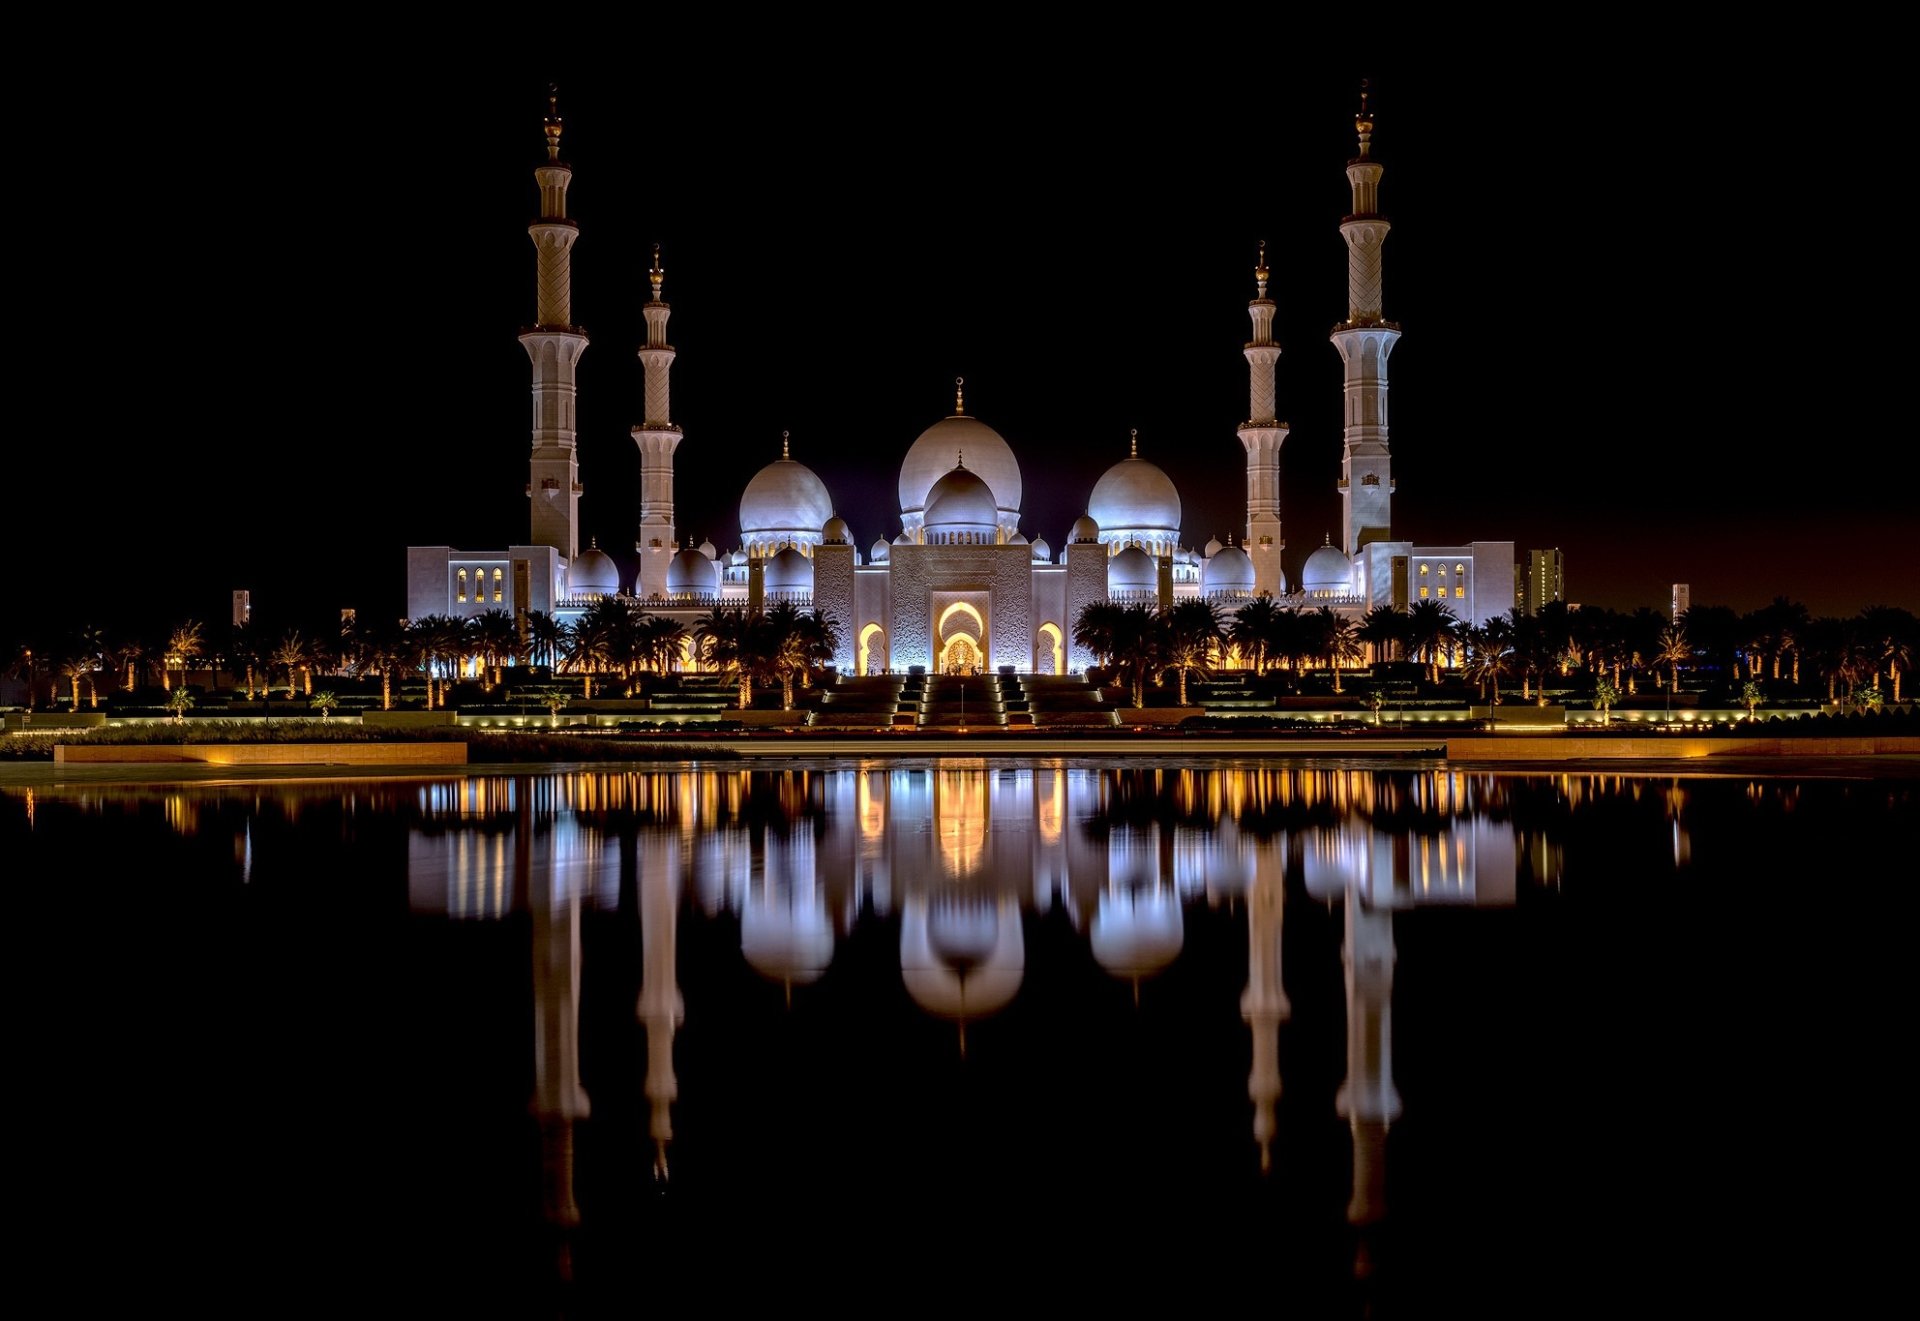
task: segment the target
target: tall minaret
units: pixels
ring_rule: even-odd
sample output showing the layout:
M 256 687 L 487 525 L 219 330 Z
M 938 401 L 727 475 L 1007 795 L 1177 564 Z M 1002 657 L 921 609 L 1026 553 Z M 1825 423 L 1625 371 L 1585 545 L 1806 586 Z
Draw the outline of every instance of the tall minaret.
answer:
M 578 553 L 578 504 L 581 493 L 576 452 L 576 364 L 588 342 L 585 331 L 571 323 L 570 256 L 578 228 L 566 215 L 566 197 L 572 170 L 558 159 L 563 123 L 557 109 L 557 94 L 550 94 L 545 129 L 548 160 L 535 171 L 541 197 L 541 215 L 528 229 L 537 251 L 537 323 L 518 337 L 533 361 L 533 431 L 528 495 L 531 501 L 530 544 L 553 546 L 571 561 Z
M 1391 539 L 1391 499 L 1393 490 L 1388 441 L 1388 358 L 1401 333 L 1398 326 L 1382 318 L 1382 249 L 1391 225 L 1377 210 L 1378 185 L 1384 170 L 1369 157 L 1373 122 L 1365 83 L 1357 116 L 1358 156 L 1349 162 L 1346 171 L 1352 190 L 1352 211 L 1340 226 L 1349 250 L 1349 312 L 1330 335 L 1344 360 L 1344 454 L 1339 488 L 1343 515 L 1343 550 L 1351 556 L 1371 542 Z
M 1244 349 L 1250 372 L 1250 405 L 1248 418 L 1237 432 L 1246 450 L 1248 484 L 1245 547 L 1255 566 L 1255 593 L 1279 596 L 1285 591 L 1281 560 L 1284 543 L 1281 533 L 1279 490 L 1279 452 L 1290 428 L 1275 418 L 1276 400 L 1274 368 L 1281 351 L 1271 335 L 1275 306 L 1267 293 L 1269 274 L 1262 240 L 1256 270 L 1256 297 L 1249 305 L 1254 339 Z
M 667 567 L 676 550 L 672 457 L 681 437 L 680 429 L 669 421 L 669 372 L 676 352 L 666 341 L 666 328 L 671 306 L 661 299 L 663 279 L 659 244 L 654 244 L 650 276 L 652 299 L 644 308 L 648 341 L 638 352 L 645 374 L 644 422 L 631 431 L 641 455 L 641 511 L 637 547 L 641 557 L 636 593 L 643 598 L 665 595 Z

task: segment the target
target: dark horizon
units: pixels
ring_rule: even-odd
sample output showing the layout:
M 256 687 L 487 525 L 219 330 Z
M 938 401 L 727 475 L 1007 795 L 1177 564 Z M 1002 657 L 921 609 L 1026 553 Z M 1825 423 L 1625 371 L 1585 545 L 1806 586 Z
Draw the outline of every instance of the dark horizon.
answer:
M 1569 74 L 1540 89 L 1380 60 L 1294 73 L 1264 109 L 1234 79 L 1146 84 L 1128 67 L 1020 65 L 970 75 L 987 107 L 930 95 L 943 73 L 758 66 L 721 81 L 660 69 L 648 93 L 551 62 L 485 78 L 432 67 L 346 85 L 294 70 L 228 74 L 216 106 L 191 79 L 134 76 L 72 111 L 59 181 L 80 263 L 28 270 L 30 304 L 76 309 L 44 364 L 89 420 L 77 442 L 21 446 L 20 501 L 59 513 L 10 518 L 6 546 L 30 571 L 9 632 L 27 640 L 82 624 L 146 630 L 189 616 L 223 627 L 230 590 L 248 588 L 259 619 L 324 625 L 343 607 L 398 616 L 406 545 L 504 546 L 527 536 L 528 361 L 514 336 L 533 315 L 532 220 L 546 78 L 559 79 L 573 184 L 575 316 L 592 338 L 579 372 L 583 532 L 633 570 L 644 267 L 657 240 L 668 271 L 680 536 L 735 545 L 739 491 L 791 431 L 794 456 L 819 472 L 862 548 L 898 531 L 897 466 L 917 434 L 951 410 L 952 378 L 966 376 L 968 409 L 1006 436 L 1024 468 L 1023 531 L 1058 546 L 1131 429 L 1181 490 L 1187 544 L 1243 532 L 1246 313 L 1256 240 L 1267 239 L 1276 302 L 1287 574 L 1337 528 L 1341 368 L 1326 332 L 1345 312 L 1344 214 L 1358 80 L 1375 80 L 1388 313 L 1406 332 L 1392 360 L 1396 536 L 1432 544 L 1498 539 L 1565 552 L 1570 601 L 1621 609 L 1666 603 L 1669 583 L 1689 582 L 1695 602 L 1751 610 L 1782 594 L 1826 615 L 1919 602 L 1904 567 L 1911 501 L 1869 463 L 1821 462 L 1841 398 L 1869 435 L 1893 430 L 1884 391 L 1841 392 L 1839 326 L 1881 307 L 1880 294 L 1815 268 L 1849 216 L 1825 185 L 1844 165 L 1798 125 L 1824 86 L 1788 98 L 1760 78 L 1674 59 L 1643 68 L 1630 90 Z

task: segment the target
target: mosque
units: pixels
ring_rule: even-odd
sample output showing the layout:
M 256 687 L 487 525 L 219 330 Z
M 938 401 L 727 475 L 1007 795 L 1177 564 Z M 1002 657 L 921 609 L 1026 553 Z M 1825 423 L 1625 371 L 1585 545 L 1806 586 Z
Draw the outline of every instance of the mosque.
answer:
M 792 602 L 832 618 L 840 640 L 835 666 L 846 675 L 925 669 L 963 674 L 990 667 L 1044 675 L 1084 670 L 1095 658 L 1072 642 L 1073 622 L 1088 603 L 1209 600 L 1225 619 L 1262 595 L 1285 607 L 1327 608 L 1354 618 L 1377 606 L 1441 600 L 1464 622 L 1482 623 L 1513 605 L 1514 554 L 1511 540 L 1431 547 L 1393 539 L 1387 361 L 1402 332 L 1382 314 L 1382 249 L 1390 224 L 1377 208 L 1383 167 L 1371 157 L 1372 118 L 1363 93 L 1355 158 L 1347 163 L 1353 210 L 1339 225 L 1348 249 L 1349 308 L 1330 336 L 1344 363 L 1344 452 L 1339 476 L 1342 542 L 1315 549 L 1292 584 L 1284 576 L 1278 463 L 1289 428 L 1276 418 L 1274 315 L 1264 243 L 1255 272 L 1247 418 L 1239 428 L 1247 481 L 1245 533 L 1239 545 L 1210 541 L 1198 552 L 1183 542 L 1179 489 L 1163 469 L 1134 451 L 1101 476 L 1059 547 L 1022 528 L 1022 473 L 1013 449 L 998 431 L 965 410 L 964 383 L 957 380 L 952 413 L 923 430 L 901 460 L 898 510 L 840 510 L 822 479 L 782 445 L 782 456 L 751 477 L 740 496 L 738 547 L 681 544 L 675 520 L 673 459 L 683 433 L 671 420 L 669 376 L 673 361 L 659 250 L 654 251 L 644 346 L 644 421 L 631 432 L 641 455 L 636 579 L 596 546 L 580 548 L 575 369 L 588 338 L 571 320 L 570 255 L 579 227 L 566 213 L 572 171 L 559 157 L 563 123 L 552 103 L 545 124 L 547 159 L 535 170 L 541 213 L 529 228 L 537 253 L 538 322 L 519 337 L 533 364 L 529 544 L 477 552 L 436 545 L 408 547 L 408 616 L 541 611 L 572 619 L 606 596 L 626 595 L 649 611 L 690 625 L 716 607 Z

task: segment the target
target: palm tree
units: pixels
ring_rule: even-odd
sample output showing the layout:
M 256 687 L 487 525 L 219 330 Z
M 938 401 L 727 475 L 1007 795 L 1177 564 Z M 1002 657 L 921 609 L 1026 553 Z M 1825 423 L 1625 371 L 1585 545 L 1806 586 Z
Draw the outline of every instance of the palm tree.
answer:
M 1113 658 L 1116 672 L 1125 676 L 1130 685 L 1135 709 L 1144 708 L 1144 688 L 1146 679 L 1162 668 L 1166 634 L 1165 624 L 1158 610 L 1144 603 L 1122 606 L 1115 629 Z
M 1748 723 L 1753 723 L 1757 706 L 1764 703 L 1766 699 L 1763 686 L 1758 680 L 1749 678 L 1742 686 L 1741 699 L 1747 710 Z
M 1356 633 L 1358 640 L 1370 647 L 1375 661 L 1393 660 L 1395 647 L 1403 647 L 1407 638 L 1407 615 L 1389 605 L 1379 605 L 1368 611 L 1360 621 Z
M 1601 712 L 1601 720 L 1604 725 L 1610 723 L 1610 710 L 1619 697 L 1618 689 L 1604 673 L 1597 676 L 1594 689 L 1593 706 Z
M 1196 597 L 1174 603 L 1164 614 L 1164 651 L 1161 658 L 1167 667 L 1178 672 L 1177 705 L 1187 706 L 1187 683 L 1189 672 L 1195 671 L 1208 678 L 1214 649 L 1222 640 L 1223 632 L 1218 612 L 1210 602 Z
M 1890 674 L 1893 702 L 1901 702 L 1902 670 L 1911 668 L 1920 624 L 1912 613 L 1902 608 L 1878 605 L 1868 607 L 1859 615 L 1860 637 L 1873 665 L 1876 684 L 1879 669 L 1884 666 Z
M 202 654 L 204 648 L 203 629 L 199 622 L 188 619 L 172 631 L 163 660 L 163 687 L 171 692 L 170 669 L 176 668 L 180 669 L 182 685 L 186 684 L 186 671 L 191 660 Z
M 1333 693 L 1343 693 L 1342 670 L 1346 665 L 1359 661 L 1364 653 L 1358 634 L 1358 625 L 1354 620 L 1336 613 L 1328 607 L 1322 607 L 1318 614 L 1321 647 L 1333 674 Z
M 1483 694 L 1491 688 L 1491 705 L 1500 706 L 1499 679 L 1510 671 L 1513 648 L 1514 624 L 1508 616 L 1494 616 L 1485 625 L 1467 630 L 1469 641 L 1468 677 L 1481 684 Z
M 1409 643 L 1428 664 L 1431 682 L 1438 683 L 1440 658 L 1444 649 L 1454 640 L 1459 622 L 1449 607 L 1435 600 L 1421 600 L 1413 603 L 1408 612 Z
M 120 641 L 112 650 L 112 657 L 116 669 L 124 672 L 122 690 L 131 694 L 137 686 L 137 672 L 139 663 L 145 654 L 144 644 L 130 636 Z
M 179 724 L 184 718 L 184 713 L 196 704 L 192 693 L 185 685 L 183 672 L 182 686 L 177 690 L 171 690 L 166 705 L 174 722 Z
M 753 680 L 763 664 L 761 652 L 762 645 L 759 615 L 740 607 L 717 606 L 695 622 L 694 633 L 704 659 L 722 673 L 736 676 L 739 684 L 738 709 L 745 710 L 751 706 Z
M 557 664 L 564 637 L 564 626 L 548 612 L 528 609 L 524 614 L 525 635 L 530 649 L 531 663 L 551 667 Z
M 511 616 L 503 610 L 495 608 L 468 619 L 464 625 L 468 644 L 482 659 L 491 672 L 491 687 L 497 687 L 502 681 L 501 669 L 505 659 L 513 653 L 518 644 L 518 632 Z
M 311 696 L 308 708 L 320 711 L 324 723 L 329 719 L 331 710 L 338 705 L 338 699 L 333 692 L 324 690 Z
M 684 653 L 689 633 L 685 625 L 668 617 L 656 615 L 645 615 L 639 625 L 641 650 L 648 664 L 656 673 L 667 674 Z
M 1081 608 L 1073 627 L 1073 642 L 1093 655 L 1101 669 L 1111 668 L 1116 652 L 1116 645 L 1126 607 L 1111 601 L 1092 601 Z
M 1621 641 L 1630 665 L 1627 690 L 1630 695 L 1637 692 L 1637 671 L 1651 668 L 1658 649 L 1658 638 L 1668 622 L 1658 611 L 1643 606 L 1636 609 L 1622 621 Z
M 1657 639 L 1654 660 L 1670 667 L 1671 693 L 1679 693 L 1678 672 L 1680 664 L 1691 661 L 1693 652 L 1682 623 L 1676 622 L 1663 629 Z
M 1546 702 L 1544 683 L 1547 670 L 1554 664 L 1555 656 L 1540 615 L 1522 615 L 1515 616 L 1513 646 L 1514 656 L 1522 675 L 1523 701 L 1534 701 L 1533 681 L 1537 678 L 1540 685 L 1537 701 L 1544 706 Z
M 568 627 L 563 645 L 564 667 L 583 676 L 583 698 L 591 701 L 593 688 L 593 673 L 605 671 L 612 662 L 613 628 L 606 613 L 590 610 Z
M 59 670 L 60 675 L 70 681 L 72 690 L 71 710 L 76 713 L 80 710 L 80 686 L 83 679 L 89 680 L 94 668 L 93 657 L 77 654 L 66 658 L 60 663 Z
M 291 630 L 284 634 L 272 653 L 272 662 L 285 668 L 287 672 L 287 700 L 293 699 L 299 669 L 306 663 L 308 651 L 306 643 L 297 630 Z
M 1311 636 L 1307 615 L 1297 608 L 1288 608 L 1277 611 L 1273 617 L 1271 631 L 1267 640 L 1268 656 L 1285 662 L 1294 679 L 1298 680 L 1301 658 L 1314 654 L 1315 644 Z
M 1261 595 L 1240 606 L 1229 627 L 1229 638 L 1240 656 L 1252 663 L 1256 678 L 1263 674 L 1268 655 L 1268 644 L 1275 631 L 1275 621 L 1279 608 L 1271 596 Z
M 447 632 L 445 616 L 427 615 L 413 621 L 407 626 L 404 637 L 406 658 L 410 666 L 424 671 L 426 683 L 426 710 L 435 709 L 436 677 L 435 667 Z

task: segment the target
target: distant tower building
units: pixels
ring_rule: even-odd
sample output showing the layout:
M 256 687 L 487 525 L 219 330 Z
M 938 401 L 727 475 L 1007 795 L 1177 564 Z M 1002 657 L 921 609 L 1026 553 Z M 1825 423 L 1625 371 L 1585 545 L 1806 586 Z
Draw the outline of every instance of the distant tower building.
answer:
M 1523 561 L 1515 566 L 1515 614 L 1537 616 L 1545 603 L 1565 600 L 1562 552 L 1558 548 L 1529 550 Z
M 641 455 L 641 493 L 639 534 L 636 549 L 641 553 L 636 595 L 644 599 L 665 596 L 667 588 L 667 570 L 677 551 L 673 487 L 673 454 L 682 436 L 679 428 L 670 422 L 669 373 L 676 352 L 665 340 L 670 307 L 662 298 L 663 273 L 659 245 L 655 243 L 650 277 L 652 297 L 644 309 L 648 342 L 638 351 L 645 373 L 644 422 L 631 432 Z
M 550 96 L 545 128 L 548 161 L 535 171 L 541 194 L 541 215 L 528 229 L 537 251 L 537 313 L 535 325 L 518 337 L 532 360 L 533 429 L 528 493 L 531 503 L 531 544 L 551 546 L 570 561 L 578 555 L 578 505 L 581 492 L 576 451 L 576 365 L 588 342 L 585 331 L 571 323 L 570 254 L 578 233 L 577 224 L 566 217 L 566 197 L 572 170 L 558 159 L 563 123 L 557 109 L 557 96 Z
M 1275 305 L 1268 297 L 1269 271 L 1266 260 L 1266 244 L 1261 241 L 1256 272 L 1256 298 L 1249 305 L 1253 337 L 1244 350 L 1250 373 L 1250 401 L 1248 418 L 1237 431 L 1246 452 L 1247 490 L 1247 521 L 1244 547 L 1254 563 L 1254 593 L 1278 596 L 1286 591 L 1280 561 L 1284 549 L 1279 502 L 1279 452 L 1290 428 L 1276 419 L 1275 363 L 1282 352 L 1271 336 Z
M 1690 608 L 1690 584 L 1676 583 L 1671 586 L 1671 617 L 1676 620 Z
M 1349 312 L 1330 335 L 1344 362 L 1344 454 L 1338 487 L 1342 502 L 1343 550 L 1351 557 L 1371 542 L 1391 540 L 1391 498 L 1393 490 L 1388 441 L 1388 358 L 1400 335 L 1400 328 L 1382 317 L 1382 249 L 1391 225 L 1377 210 L 1382 167 L 1370 159 L 1370 139 L 1374 124 L 1363 85 L 1361 108 L 1355 119 L 1359 148 L 1346 168 L 1352 191 L 1352 211 L 1340 226 L 1349 250 Z
M 231 620 L 233 628 L 241 628 L 249 625 L 251 612 L 250 599 L 250 591 L 245 589 L 232 591 L 232 613 Z

